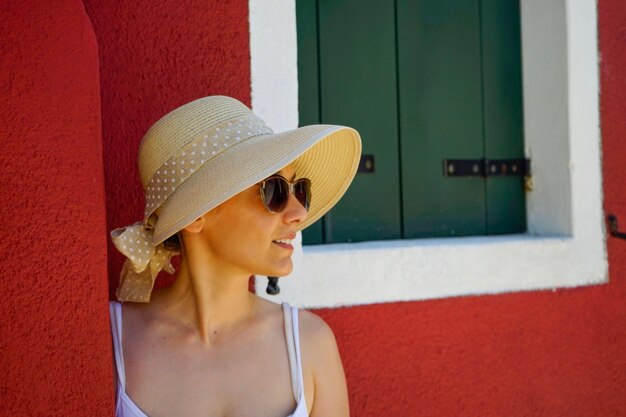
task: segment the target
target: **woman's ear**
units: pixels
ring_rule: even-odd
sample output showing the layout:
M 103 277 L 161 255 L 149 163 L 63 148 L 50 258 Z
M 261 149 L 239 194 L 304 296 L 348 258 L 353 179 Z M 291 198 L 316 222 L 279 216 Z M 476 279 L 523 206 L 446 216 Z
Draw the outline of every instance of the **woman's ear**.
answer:
M 205 221 L 204 216 L 198 218 L 193 222 L 182 229 L 184 232 L 191 233 L 200 233 L 203 229 L 205 225 Z

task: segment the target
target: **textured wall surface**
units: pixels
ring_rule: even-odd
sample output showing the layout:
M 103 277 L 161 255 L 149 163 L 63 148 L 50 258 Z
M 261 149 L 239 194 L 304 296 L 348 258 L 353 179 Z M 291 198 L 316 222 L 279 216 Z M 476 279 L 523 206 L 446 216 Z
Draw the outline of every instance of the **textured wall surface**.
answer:
M 107 285 L 104 198 L 97 44 L 81 0 L 60 0 L 53 3 L 33 0 L 3 2 L 0 10 L 0 135 L 3 148 L 0 154 L 0 251 L 3 263 L 0 281 L 0 293 L 3 299 L 0 305 L 0 416 L 106 416 L 112 414 L 111 347 L 107 310 Z
M 151 0 L 122 1 L 84 0 L 99 44 L 102 103 L 102 120 L 108 230 L 128 225 L 142 219 L 144 201 L 136 163 L 138 146 L 147 129 L 162 116 L 180 105 L 204 96 L 220 94 L 232 96 L 250 106 L 250 57 L 247 0 Z M 123 259 L 109 241 L 109 267 L 112 291 L 116 286 Z M 169 274 L 162 273 L 164 280 L 161 284 L 168 282 Z

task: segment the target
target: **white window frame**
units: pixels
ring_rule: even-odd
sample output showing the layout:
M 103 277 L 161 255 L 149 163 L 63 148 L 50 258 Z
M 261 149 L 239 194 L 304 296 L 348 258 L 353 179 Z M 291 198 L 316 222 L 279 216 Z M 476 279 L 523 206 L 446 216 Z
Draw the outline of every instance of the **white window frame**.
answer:
M 527 233 L 514 235 L 381 241 L 297 247 L 294 256 L 294 273 L 280 280 L 281 294 L 270 299 L 289 302 L 307 308 L 340 306 L 428 299 L 444 297 L 583 286 L 609 282 L 602 203 L 601 140 L 599 121 L 599 93 L 596 1 L 586 0 L 521 0 L 521 23 L 524 111 L 525 153 L 532 161 L 534 189 L 527 194 Z M 250 14 L 251 84 L 253 110 L 278 132 L 297 127 L 297 50 L 295 0 L 249 0 Z M 259 295 L 265 296 L 265 280 L 260 276 L 257 285 Z

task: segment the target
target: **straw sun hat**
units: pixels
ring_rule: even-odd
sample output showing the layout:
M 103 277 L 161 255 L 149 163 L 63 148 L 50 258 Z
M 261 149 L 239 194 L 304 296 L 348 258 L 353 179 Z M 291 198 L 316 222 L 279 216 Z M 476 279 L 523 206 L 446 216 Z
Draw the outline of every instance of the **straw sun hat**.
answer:
M 110 232 L 114 245 L 127 257 L 120 278 L 117 296 L 120 301 L 149 301 L 155 278 L 162 268 L 173 274 L 170 258 L 174 253 L 164 247 L 163 242 L 199 217 L 235 195 L 292 163 L 298 177 L 310 178 L 312 198 L 307 217 L 296 229 L 300 231 L 317 220 L 333 207 L 345 192 L 355 175 L 361 152 L 360 135 L 353 128 L 330 125 L 313 125 L 275 134 L 247 107 L 233 98 L 222 96 L 210 96 L 193 101 L 170 112 L 154 124 L 145 135 L 139 147 L 139 171 L 145 195 L 144 221 Z

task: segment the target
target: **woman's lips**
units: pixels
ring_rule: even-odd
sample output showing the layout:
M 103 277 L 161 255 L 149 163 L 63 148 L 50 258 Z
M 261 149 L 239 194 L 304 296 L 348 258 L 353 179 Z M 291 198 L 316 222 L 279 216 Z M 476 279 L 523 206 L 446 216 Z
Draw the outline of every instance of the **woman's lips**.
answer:
M 272 243 L 282 248 L 289 250 L 293 250 L 293 246 L 292 244 L 282 243 L 274 241 Z

